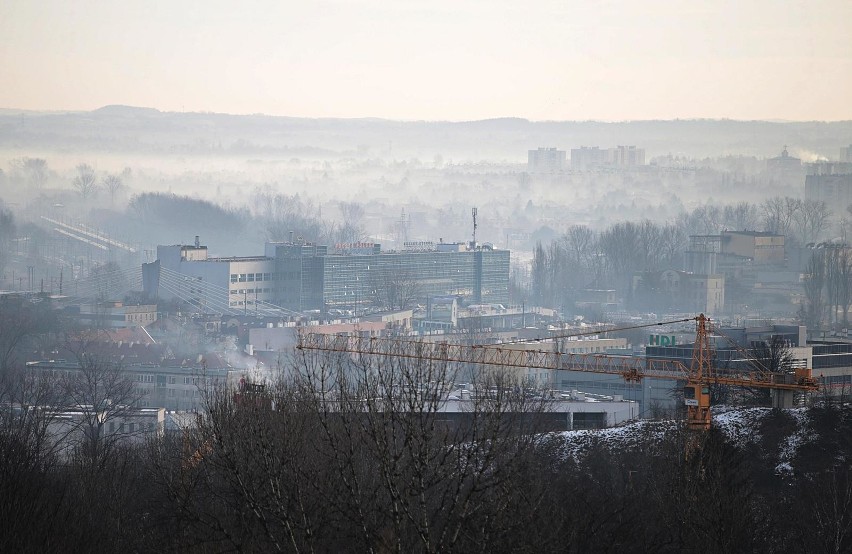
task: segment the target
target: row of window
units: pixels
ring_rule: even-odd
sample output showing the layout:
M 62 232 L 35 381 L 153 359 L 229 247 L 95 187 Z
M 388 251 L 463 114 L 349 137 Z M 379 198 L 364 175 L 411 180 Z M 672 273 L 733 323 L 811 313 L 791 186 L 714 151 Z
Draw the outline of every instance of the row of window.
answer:
M 127 425 L 130 434 L 137 431 L 137 428 L 140 432 L 145 431 L 152 432 L 155 428 L 155 422 L 141 423 L 137 424 L 132 422 Z M 116 427 L 116 421 L 110 421 L 108 428 L 110 433 L 115 433 L 117 428 L 118 433 L 124 433 L 126 428 L 124 422 L 119 423 Z
M 158 387 L 163 387 L 166 385 L 175 385 L 179 384 L 188 385 L 193 385 L 197 386 L 201 381 L 201 384 L 210 384 L 218 385 L 220 381 L 219 377 L 211 378 L 207 378 L 205 383 L 203 383 L 204 378 L 184 376 L 183 377 L 155 375 L 151 374 L 136 374 L 135 381 L 142 383 L 156 383 Z
M 272 281 L 274 274 L 272 273 L 248 273 L 246 274 L 230 274 L 230 283 L 244 282 L 265 281 Z
M 256 289 L 236 289 L 230 290 L 230 294 L 233 295 L 253 294 L 258 293 L 270 293 L 274 290 L 270 288 L 258 288 Z
M 126 316 L 126 320 L 134 322 L 153 321 L 156 319 L 156 313 L 150 313 L 128 314 Z

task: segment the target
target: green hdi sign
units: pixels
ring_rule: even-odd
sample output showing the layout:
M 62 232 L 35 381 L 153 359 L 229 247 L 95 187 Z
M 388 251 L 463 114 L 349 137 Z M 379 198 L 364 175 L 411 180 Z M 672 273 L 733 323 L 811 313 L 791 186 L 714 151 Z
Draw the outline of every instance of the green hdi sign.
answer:
M 649 346 L 675 346 L 676 343 L 674 335 L 670 336 L 658 335 L 650 335 L 649 340 Z

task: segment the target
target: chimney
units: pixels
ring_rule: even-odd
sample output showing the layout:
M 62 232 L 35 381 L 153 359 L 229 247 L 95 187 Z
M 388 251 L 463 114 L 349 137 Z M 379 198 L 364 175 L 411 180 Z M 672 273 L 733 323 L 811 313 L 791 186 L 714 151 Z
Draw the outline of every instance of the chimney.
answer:
M 196 248 L 200 247 L 200 238 L 197 234 L 195 237 L 195 246 Z

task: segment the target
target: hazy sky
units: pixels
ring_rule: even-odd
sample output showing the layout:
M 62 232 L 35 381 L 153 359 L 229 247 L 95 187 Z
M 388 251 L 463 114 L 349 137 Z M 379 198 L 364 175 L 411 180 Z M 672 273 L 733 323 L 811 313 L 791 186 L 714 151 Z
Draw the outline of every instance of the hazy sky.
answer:
M 541 120 L 687 118 L 826 120 L 852 119 L 852 0 L 780 1 L 776 0 L 692 1 L 521 1 L 423 0 L 183 2 L 179 1 L 0 0 L 0 107 L 54 110 L 88 110 L 115 103 L 175 110 L 307 116 L 373 117 L 458 120 L 513 116 Z

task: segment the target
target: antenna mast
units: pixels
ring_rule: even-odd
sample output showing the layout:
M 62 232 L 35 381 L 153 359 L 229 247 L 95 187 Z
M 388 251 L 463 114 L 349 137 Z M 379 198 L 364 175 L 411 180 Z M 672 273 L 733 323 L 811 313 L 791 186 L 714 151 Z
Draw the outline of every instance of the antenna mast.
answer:
M 397 223 L 397 236 L 396 240 L 397 244 L 397 248 L 401 248 L 408 239 L 408 228 L 410 220 L 410 216 L 407 217 L 404 209 L 402 207 L 401 216 Z
M 473 228 L 472 243 L 472 248 L 476 249 L 476 240 L 477 218 L 477 208 L 473 206 L 472 211 Z

